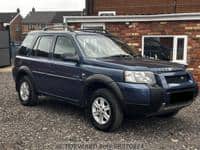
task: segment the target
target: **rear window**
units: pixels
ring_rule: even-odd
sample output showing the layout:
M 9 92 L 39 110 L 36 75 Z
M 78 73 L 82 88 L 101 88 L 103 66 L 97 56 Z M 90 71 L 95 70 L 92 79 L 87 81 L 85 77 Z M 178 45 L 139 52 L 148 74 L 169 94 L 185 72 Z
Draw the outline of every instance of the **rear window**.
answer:
M 35 37 L 34 35 L 28 35 L 24 40 L 22 44 L 22 46 L 29 48 L 32 48 L 32 43 Z
M 19 55 L 27 56 L 30 52 L 32 48 L 33 41 L 35 37 L 34 35 L 28 35 L 24 40 L 18 52 Z

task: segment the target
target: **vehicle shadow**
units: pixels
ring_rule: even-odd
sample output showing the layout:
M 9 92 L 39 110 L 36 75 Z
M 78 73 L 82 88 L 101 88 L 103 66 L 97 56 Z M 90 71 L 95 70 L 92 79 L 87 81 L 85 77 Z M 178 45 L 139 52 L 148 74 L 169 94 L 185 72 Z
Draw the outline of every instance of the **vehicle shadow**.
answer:
M 157 135 L 162 134 L 166 134 L 165 136 L 169 135 L 173 135 L 175 131 L 182 131 L 188 128 L 191 128 L 191 124 L 184 119 L 182 118 L 181 113 L 171 118 L 167 118 L 151 117 L 147 118 L 143 117 L 125 117 L 124 121 L 121 128 L 118 130 L 114 132 L 111 133 L 113 134 L 117 134 L 121 133 L 134 132 L 134 134 L 143 135 L 147 135 L 147 133 L 150 137 L 152 134 Z M 92 131 L 96 131 L 92 126 L 89 121 L 85 112 L 84 109 L 78 107 L 67 103 L 62 101 L 58 101 L 54 98 L 44 97 L 40 98 L 40 99 L 38 107 L 44 111 L 51 112 L 49 113 L 55 114 L 55 113 L 59 114 L 59 116 L 63 117 L 67 116 L 73 118 L 71 119 L 78 120 L 74 122 L 80 122 L 80 124 Z M 104 134 L 108 134 L 110 133 L 106 133 Z
M 81 114 L 85 111 L 83 109 L 79 107 L 68 103 L 64 101 L 60 101 L 54 98 L 50 97 L 42 96 L 43 97 L 39 97 L 39 103 L 37 107 L 41 107 L 41 109 L 47 110 L 47 111 L 59 113 L 60 115 L 64 115 L 77 114 L 81 116 L 84 116 L 84 113 L 83 115 Z

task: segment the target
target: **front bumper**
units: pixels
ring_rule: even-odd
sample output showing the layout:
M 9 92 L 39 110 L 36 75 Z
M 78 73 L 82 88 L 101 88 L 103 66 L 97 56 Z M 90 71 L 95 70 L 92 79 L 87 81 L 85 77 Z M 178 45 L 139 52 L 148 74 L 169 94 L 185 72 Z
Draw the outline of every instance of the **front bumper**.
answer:
M 130 114 L 134 113 L 135 114 L 141 114 L 149 116 L 163 113 L 167 112 L 171 112 L 182 108 L 191 105 L 195 98 L 198 94 L 198 87 L 196 83 L 191 84 L 186 86 L 181 86 L 174 88 L 164 88 L 159 86 L 155 87 L 151 87 L 147 85 L 143 84 L 136 84 L 122 83 L 118 83 L 124 96 L 125 108 L 125 113 Z

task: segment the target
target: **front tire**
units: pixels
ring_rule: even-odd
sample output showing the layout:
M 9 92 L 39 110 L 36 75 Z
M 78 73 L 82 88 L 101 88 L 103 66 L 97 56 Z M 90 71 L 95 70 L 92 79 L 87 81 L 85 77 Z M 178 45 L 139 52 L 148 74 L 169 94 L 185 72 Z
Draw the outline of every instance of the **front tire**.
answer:
M 98 129 L 98 130 L 107 131 L 113 131 L 117 129 L 121 126 L 123 119 L 123 113 L 117 99 L 116 98 L 113 94 L 112 92 L 111 92 L 107 89 L 100 89 L 96 91 L 95 91 L 92 96 L 88 107 L 89 113 L 88 111 L 90 120 L 94 127 Z
M 22 77 L 19 81 L 18 88 L 18 93 L 21 104 L 25 106 L 33 106 L 38 104 L 38 99 L 35 89 L 31 80 L 28 76 L 26 76 Z

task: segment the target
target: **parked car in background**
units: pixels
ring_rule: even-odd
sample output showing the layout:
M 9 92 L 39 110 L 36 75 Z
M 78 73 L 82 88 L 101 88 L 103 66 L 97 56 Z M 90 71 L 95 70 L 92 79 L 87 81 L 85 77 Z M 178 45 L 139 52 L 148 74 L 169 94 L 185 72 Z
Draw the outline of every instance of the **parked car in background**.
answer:
M 164 117 L 176 115 L 181 109 L 192 104 L 198 92 L 198 87 L 192 76 L 192 74 L 186 71 L 184 66 L 179 64 L 161 61 L 156 61 L 135 57 L 127 53 L 122 46 L 110 38 L 98 33 L 94 33 L 82 31 L 37 31 L 30 32 L 23 42 L 16 57 L 13 73 L 19 98 L 22 104 L 26 106 L 30 106 L 38 104 L 38 96 L 42 95 L 51 96 L 75 105 L 85 108 L 92 123 L 97 129 L 105 131 L 112 131 L 120 127 L 124 117 L 128 114 L 141 114 L 145 116 L 160 116 Z

